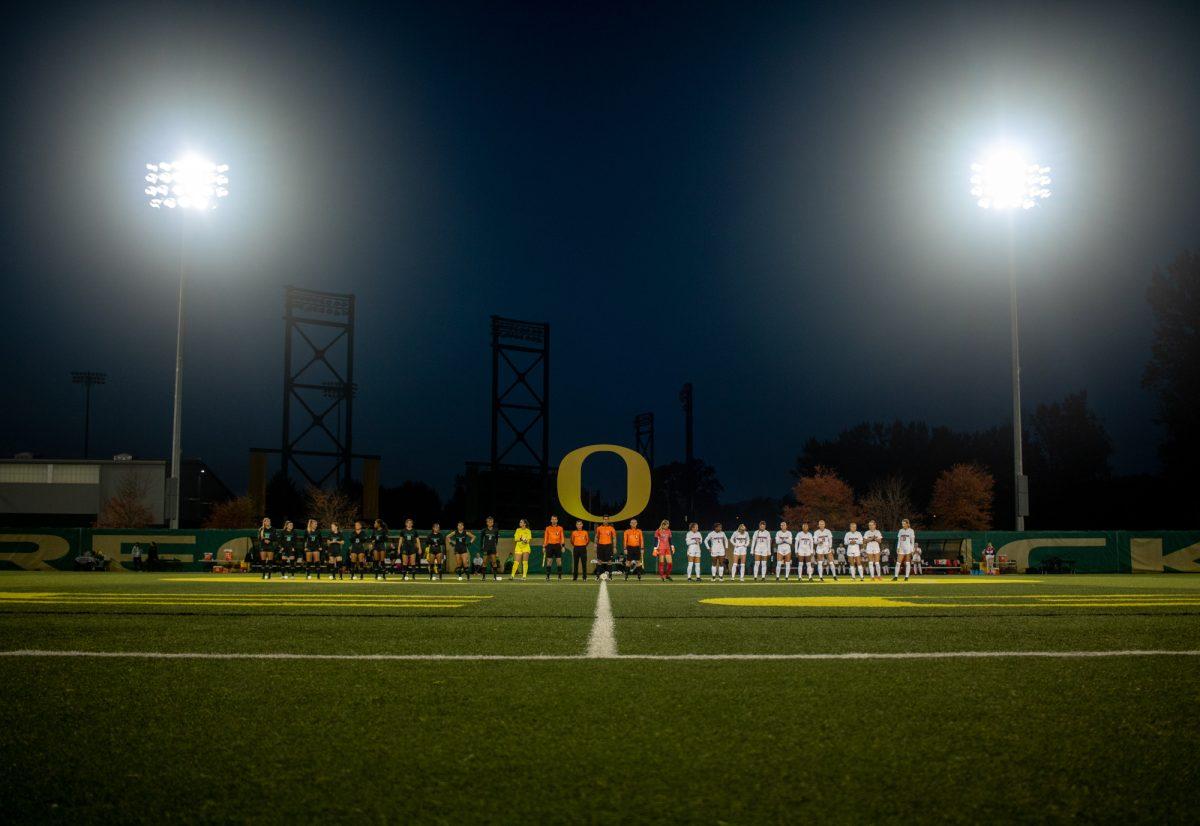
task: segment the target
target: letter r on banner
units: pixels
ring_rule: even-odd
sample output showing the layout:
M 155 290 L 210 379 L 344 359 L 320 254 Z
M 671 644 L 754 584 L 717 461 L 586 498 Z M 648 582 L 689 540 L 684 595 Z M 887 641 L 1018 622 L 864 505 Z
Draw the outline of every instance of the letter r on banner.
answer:
M 641 454 L 633 450 L 619 445 L 600 444 L 582 447 L 568 453 L 559 464 L 557 479 L 557 490 L 560 503 L 565 511 L 571 516 L 591 522 L 600 522 L 603 517 L 589 513 L 582 503 L 582 467 L 585 460 L 593 454 L 606 452 L 615 454 L 624 460 L 627 472 L 627 493 L 624 507 L 609 518 L 615 522 L 635 517 L 643 511 L 649 502 L 651 490 L 651 473 L 649 465 Z

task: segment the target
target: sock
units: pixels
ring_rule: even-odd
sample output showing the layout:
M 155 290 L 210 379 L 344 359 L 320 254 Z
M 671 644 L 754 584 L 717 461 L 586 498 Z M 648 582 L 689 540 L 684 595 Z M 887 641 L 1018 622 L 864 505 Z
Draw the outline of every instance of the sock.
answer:
M 911 571 L 911 562 L 906 560 L 905 567 L 905 576 L 906 580 L 909 576 Z
M 523 557 L 521 566 L 522 570 L 522 577 L 527 578 L 528 574 L 528 570 L 529 564 L 528 557 Z
M 790 560 L 785 563 L 784 574 L 784 580 L 790 578 L 790 573 L 792 564 Z

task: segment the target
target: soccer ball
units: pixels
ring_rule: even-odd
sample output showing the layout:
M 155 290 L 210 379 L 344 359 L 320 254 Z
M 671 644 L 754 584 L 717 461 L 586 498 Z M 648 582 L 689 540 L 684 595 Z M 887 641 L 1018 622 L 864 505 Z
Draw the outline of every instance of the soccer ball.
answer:
M 462 581 L 463 579 L 463 577 L 461 575 L 457 577 L 458 581 Z
M 606 571 L 601 574 L 601 579 L 603 580 L 607 580 L 609 579 L 609 575 Z

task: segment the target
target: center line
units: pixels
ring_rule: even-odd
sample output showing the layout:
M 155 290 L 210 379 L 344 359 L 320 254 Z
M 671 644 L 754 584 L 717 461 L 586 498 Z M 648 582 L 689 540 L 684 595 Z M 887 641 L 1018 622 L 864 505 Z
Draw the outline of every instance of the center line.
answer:
M 587 658 L 617 658 L 617 646 L 614 631 L 614 621 L 605 579 L 601 579 L 595 611 L 595 617 L 588 641 L 586 654 Z

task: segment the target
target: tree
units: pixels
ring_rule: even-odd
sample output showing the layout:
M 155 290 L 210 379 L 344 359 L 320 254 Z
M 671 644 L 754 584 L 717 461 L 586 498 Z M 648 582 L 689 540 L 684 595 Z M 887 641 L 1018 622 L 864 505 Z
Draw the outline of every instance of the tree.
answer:
M 1067 395 L 1062 402 L 1038 405 L 1030 421 L 1032 434 L 1031 445 L 1031 463 L 1045 474 L 1045 481 L 1056 487 L 1089 483 L 1106 480 L 1112 475 L 1109 461 L 1113 451 L 1111 438 L 1096 414 L 1089 408 L 1086 390 Z
M 305 502 L 303 494 L 292 479 L 281 471 L 276 472 L 269 481 L 266 490 L 266 515 L 271 516 L 276 524 L 281 525 L 285 519 L 297 520 L 304 509 Z
M 913 519 L 914 515 L 910 490 L 908 485 L 902 477 L 894 475 L 876 482 L 861 502 L 861 509 L 867 518 L 875 520 L 882 531 L 895 531 L 899 529 L 901 520 L 905 518 Z
M 202 525 L 207 529 L 240 529 L 255 528 L 259 525 L 259 516 L 255 502 L 248 496 L 243 496 L 215 504 L 212 508 L 208 517 Z
M 977 465 L 957 464 L 942 472 L 935 483 L 929 509 L 937 530 L 989 530 L 991 525 L 994 481 L 992 475 Z
M 1194 457 L 1200 454 L 1200 317 L 1200 252 L 1182 252 L 1164 271 L 1156 269 L 1146 294 L 1155 319 L 1151 356 L 1143 375 L 1142 385 L 1158 395 L 1158 420 L 1167 433 L 1159 452 L 1168 476 L 1187 483 L 1189 488 L 1195 485 Z
M 653 469 L 651 501 L 647 510 L 656 519 L 668 519 L 675 523 L 686 519 L 706 524 L 720 517 L 720 495 L 723 489 L 714 468 L 702 460 L 694 459 L 693 466 L 695 488 L 690 514 L 688 506 L 688 488 L 689 480 L 686 462 L 672 462 Z
M 802 476 L 793 488 L 793 494 L 797 505 L 784 508 L 784 518 L 790 523 L 798 525 L 805 521 L 814 526 L 819 519 L 824 519 L 831 528 L 844 526 L 858 519 L 858 510 L 852 488 L 831 469 L 818 465 L 810 475 Z
M 408 480 L 395 487 L 385 487 L 380 489 L 380 513 L 392 523 L 399 525 L 407 518 L 412 518 L 417 526 L 428 526 L 434 521 L 441 520 L 443 507 L 439 494 L 434 488 L 423 482 Z
M 340 490 L 328 490 L 310 486 L 306 494 L 306 518 L 316 519 L 320 525 L 327 526 L 336 523 L 340 527 L 352 525 L 359 515 L 359 507 L 350 495 Z
M 133 472 L 126 472 L 117 485 L 115 494 L 104 502 L 94 524 L 96 528 L 143 528 L 152 525 L 155 521 L 153 513 L 145 503 L 145 498 L 149 488 L 148 483 Z

